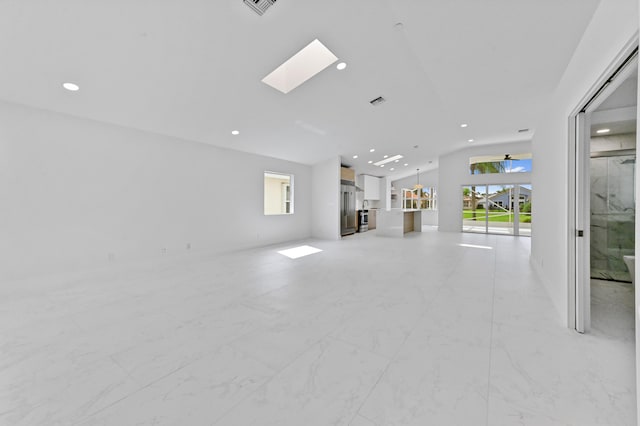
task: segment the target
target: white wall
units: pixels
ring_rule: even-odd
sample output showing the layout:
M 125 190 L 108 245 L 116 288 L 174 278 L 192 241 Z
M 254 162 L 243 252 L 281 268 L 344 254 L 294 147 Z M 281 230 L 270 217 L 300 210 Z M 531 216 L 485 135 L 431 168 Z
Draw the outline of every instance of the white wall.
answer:
M 422 225 L 437 226 L 438 226 L 438 210 L 423 210 L 422 213 Z
M 518 142 L 492 145 L 482 145 L 474 146 L 439 157 L 438 216 L 439 230 L 449 232 L 462 232 L 462 186 L 474 184 L 485 184 L 532 183 L 532 173 L 511 173 L 471 175 L 469 171 L 469 158 L 473 156 L 486 155 L 504 155 L 508 153 L 524 153 L 531 152 L 531 142 Z M 532 170 L 536 169 L 538 163 L 535 154 L 532 161 Z M 534 184 L 533 191 L 536 197 L 538 189 Z M 540 160 L 540 167 L 544 167 L 544 160 Z M 533 221 L 538 223 L 538 218 L 533 215 Z
M 631 149 L 636 149 L 636 134 L 634 133 L 609 136 L 598 136 L 590 138 L 590 152 L 601 152 L 622 150 Z
M 111 253 L 115 262 L 186 253 L 188 243 L 192 249 L 219 252 L 304 238 L 311 234 L 311 167 L 303 165 L 148 133 L 40 110 L 0 102 L 0 236 L 0 273 L 4 279 L 60 272 L 69 272 L 107 265 Z M 265 170 L 295 174 L 295 215 L 264 216 L 263 211 L 263 174 Z
M 568 320 L 568 253 L 569 233 L 567 221 L 568 170 L 569 116 L 583 98 L 638 30 L 638 0 L 602 0 L 553 95 L 553 102 L 536 128 L 532 145 L 534 157 L 533 186 L 536 201 L 532 205 L 533 228 L 531 260 L 563 320 Z
M 640 345 L 637 343 L 640 342 L 640 308 L 640 291 L 635 291 L 635 331 L 636 353 L 636 411 L 636 422 L 640 421 L 640 392 L 637 391 L 640 389 Z M 636 219 L 635 226 L 635 254 L 640 253 L 640 222 Z M 640 121 L 640 108 L 637 108 L 640 103 L 640 89 L 637 94 L 636 113 L 636 150 L 638 146 L 638 133 L 637 128 Z M 636 172 L 635 187 L 636 211 L 638 202 L 640 199 L 640 173 Z M 636 265 L 635 270 L 635 275 L 633 279 L 635 288 L 635 283 L 640 283 L 640 269 Z M 638 0 L 638 21 L 640 24 L 640 0 Z
M 341 166 L 340 157 L 335 157 L 312 166 L 312 210 L 311 214 L 312 228 L 312 236 L 316 238 L 334 240 L 340 238 L 340 168 Z
M 377 208 L 385 210 L 389 210 L 392 208 L 391 201 L 391 192 L 392 182 L 390 176 L 381 177 L 380 182 L 380 200 L 377 204 Z

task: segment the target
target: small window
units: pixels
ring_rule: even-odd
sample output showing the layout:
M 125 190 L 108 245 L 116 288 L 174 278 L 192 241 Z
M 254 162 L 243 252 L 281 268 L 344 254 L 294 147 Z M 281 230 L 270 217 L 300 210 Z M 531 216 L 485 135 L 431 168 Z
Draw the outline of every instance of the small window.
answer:
M 532 171 L 532 153 L 525 153 L 523 154 L 507 154 L 500 156 L 483 156 L 471 157 L 469 160 L 469 170 L 470 174 L 483 174 L 506 173 L 524 173 Z
M 293 199 L 293 175 L 274 172 L 264 172 L 264 215 L 272 215 L 293 214 L 294 210 Z
M 402 209 L 416 209 L 437 210 L 437 196 L 435 187 L 423 187 L 421 188 L 411 189 L 403 188 L 402 191 L 403 196 L 402 205 Z

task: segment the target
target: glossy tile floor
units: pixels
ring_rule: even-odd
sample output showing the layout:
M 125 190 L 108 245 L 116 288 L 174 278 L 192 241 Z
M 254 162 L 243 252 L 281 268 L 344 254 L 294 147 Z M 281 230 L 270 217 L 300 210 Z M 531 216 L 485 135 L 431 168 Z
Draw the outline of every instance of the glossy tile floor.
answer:
M 530 238 L 426 232 L 397 239 L 381 238 L 371 232 L 335 241 L 304 241 L 325 251 L 293 261 L 275 252 L 292 244 L 238 252 L 210 259 L 193 255 L 182 260 L 141 266 L 116 267 L 93 278 L 34 280 L 0 287 L 0 425 L 282 425 L 303 426 L 347 425 L 358 426 L 409 425 L 635 425 L 634 343 L 623 335 L 580 335 L 565 328 L 528 265 Z
M 591 282 L 591 334 L 605 338 L 614 339 L 620 342 L 624 342 L 632 345 L 635 339 L 635 327 L 634 314 L 635 294 L 633 285 L 631 283 L 592 279 Z

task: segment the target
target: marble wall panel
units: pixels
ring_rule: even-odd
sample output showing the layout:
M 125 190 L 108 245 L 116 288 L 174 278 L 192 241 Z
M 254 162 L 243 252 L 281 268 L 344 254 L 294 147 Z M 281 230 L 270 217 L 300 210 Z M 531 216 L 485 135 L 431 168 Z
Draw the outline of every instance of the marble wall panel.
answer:
M 602 157 L 603 158 L 595 158 L 591 159 L 590 177 L 590 181 L 591 195 L 590 193 L 591 209 L 591 213 L 606 213 L 608 208 L 607 203 L 608 180 L 607 175 L 607 170 L 608 164 L 606 158 Z
M 622 256 L 634 253 L 635 235 L 635 201 L 634 197 L 635 165 L 635 154 L 625 156 L 591 158 L 591 197 L 591 224 L 590 228 L 591 270 L 591 276 L 595 278 L 622 281 L 630 281 L 630 277 Z

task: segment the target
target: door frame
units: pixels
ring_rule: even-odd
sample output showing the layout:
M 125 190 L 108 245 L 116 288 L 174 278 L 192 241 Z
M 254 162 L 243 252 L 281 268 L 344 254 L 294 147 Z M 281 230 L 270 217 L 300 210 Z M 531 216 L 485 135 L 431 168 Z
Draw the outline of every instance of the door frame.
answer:
M 568 326 L 581 333 L 588 332 L 590 328 L 590 250 L 589 246 L 590 208 L 590 184 L 589 180 L 590 148 L 589 116 L 625 79 L 624 73 L 628 66 L 638 60 L 638 33 L 636 33 L 592 86 L 568 117 L 569 138 L 568 149 L 568 186 L 567 199 L 568 203 L 567 228 L 568 254 L 567 258 L 568 288 Z

